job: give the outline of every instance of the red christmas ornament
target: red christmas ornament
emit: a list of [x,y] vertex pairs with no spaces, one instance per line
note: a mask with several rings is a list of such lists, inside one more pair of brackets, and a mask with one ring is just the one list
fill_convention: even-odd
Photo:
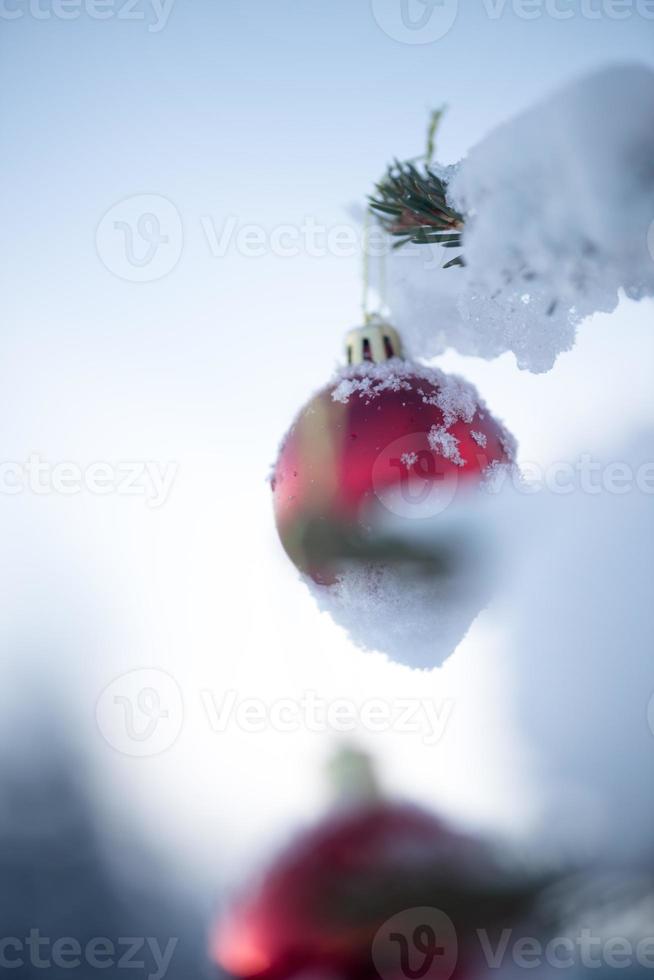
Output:
[[[389,906],[388,896],[378,890],[400,887],[410,870],[424,876],[424,859],[435,850],[441,851],[448,836],[441,824],[428,814],[410,806],[375,803],[331,817],[295,841],[271,866],[254,896],[237,908],[218,931],[214,944],[214,954],[221,967],[236,977],[279,980],[308,971],[307,975],[343,978],[363,978],[375,975],[370,952],[375,935],[387,915],[402,911],[403,905]],[[431,971],[430,978],[440,975]]]
[[436,515],[474,486],[478,486],[492,467],[512,461],[512,438],[488,412],[470,383],[402,358],[401,344],[395,329],[378,321],[347,335],[348,365],[300,411],[282,445],[272,478],[275,518],[282,545],[296,566],[320,584],[331,584],[347,563],[405,560],[422,557],[375,533],[381,518],[390,515],[408,518]]
[[294,976],[329,977],[338,980],[402,980],[412,977],[424,980],[449,980],[470,976],[478,953],[473,941],[476,929],[497,927],[504,919],[514,920],[525,908],[528,891],[523,884],[504,880],[481,842],[454,832],[430,813],[406,803],[388,801],[377,795],[364,797],[332,813],[295,839],[273,862],[250,891],[219,924],[211,940],[212,959],[230,975],[247,980],[285,980]]

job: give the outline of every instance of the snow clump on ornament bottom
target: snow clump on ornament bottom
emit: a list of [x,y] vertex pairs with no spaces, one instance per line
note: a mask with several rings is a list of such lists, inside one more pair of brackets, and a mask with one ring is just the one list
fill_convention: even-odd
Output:
[[459,378],[402,358],[399,337],[390,326],[377,322],[347,335],[348,364],[300,412],[282,444],[272,477],[275,518],[282,545],[309,585],[318,602],[363,648],[382,651],[395,660],[418,668],[439,665],[454,650],[489,597],[488,542],[481,523],[480,490],[499,468],[512,467],[516,448],[513,438],[490,414],[472,385]]

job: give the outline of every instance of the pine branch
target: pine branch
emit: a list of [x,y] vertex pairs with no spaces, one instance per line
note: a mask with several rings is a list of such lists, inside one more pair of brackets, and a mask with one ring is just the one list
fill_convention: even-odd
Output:
[[[370,206],[387,232],[399,239],[393,247],[398,248],[410,242],[420,244],[439,244],[446,248],[460,248],[462,244],[461,234],[464,223],[463,216],[447,204],[447,184],[427,164],[422,172],[411,162],[401,163],[396,160],[376,187],[376,195],[369,198]],[[446,263],[445,268],[465,264],[460,255]]]

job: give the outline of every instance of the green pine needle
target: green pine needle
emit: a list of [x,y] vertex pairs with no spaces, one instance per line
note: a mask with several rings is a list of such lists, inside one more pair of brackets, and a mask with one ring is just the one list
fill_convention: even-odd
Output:
[[[411,161],[402,163],[396,160],[388,168],[383,178],[376,186],[376,194],[369,197],[369,205],[386,231],[398,239],[392,247],[400,248],[409,243],[422,244],[439,244],[446,248],[460,248],[462,244],[462,231],[465,217],[447,204],[447,183],[430,168],[435,150],[436,134],[446,109],[444,105],[431,113],[427,134],[426,152],[421,170]],[[445,264],[445,268],[465,265],[463,257],[459,256]]]
[[[421,171],[411,162],[402,163],[395,161],[388,169],[383,179],[376,186],[376,194],[369,198],[370,207],[376,213],[381,224],[388,233],[398,238],[395,249],[408,243],[425,244],[435,243],[447,248],[458,248],[462,246],[461,234],[464,222],[463,216],[447,204],[447,184],[427,165]],[[446,263],[448,267],[463,264],[463,259],[459,257],[455,261]]]

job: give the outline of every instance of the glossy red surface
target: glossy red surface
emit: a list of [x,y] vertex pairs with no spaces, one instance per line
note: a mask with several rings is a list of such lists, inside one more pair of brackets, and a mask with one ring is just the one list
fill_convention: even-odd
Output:
[[[448,831],[434,816],[412,806],[379,802],[326,818],[313,829],[299,837],[271,866],[251,896],[235,908],[215,933],[212,951],[215,960],[233,976],[271,980],[309,971],[307,975],[360,980],[376,976],[371,957],[371,945],[377,931],[388,916],[404,910],[420,873],[442,860],[445,868],[455,866],[462,855],[469,854],[469,841]],[[428,980],[438,978],[438,969],[431,971]]]
[[318,393],[299,414],[281,448],[272,479],[275,518],[282,543],[293,561],[320,581],[320,568],[308,567],[298,540],[307,521],[325,521],[331,527],[354,527],[363,522],[389,486],[399,485],[419,503],[434,482],[455,478],[462,488],[479,481],[492,462],[509,462],[502,429],[485,409],[478,408],[470,422],[457,420],[447,427],[447,434],[456,440],[455,458],[448,458],[429,444],[431,427],[443,428],[445,420],[441,409],[431,402],[440,390],[420,377],[414,380],[410,390],[385,390],[369,399],[354,393],[345,404],[332,398],[333,385]]

